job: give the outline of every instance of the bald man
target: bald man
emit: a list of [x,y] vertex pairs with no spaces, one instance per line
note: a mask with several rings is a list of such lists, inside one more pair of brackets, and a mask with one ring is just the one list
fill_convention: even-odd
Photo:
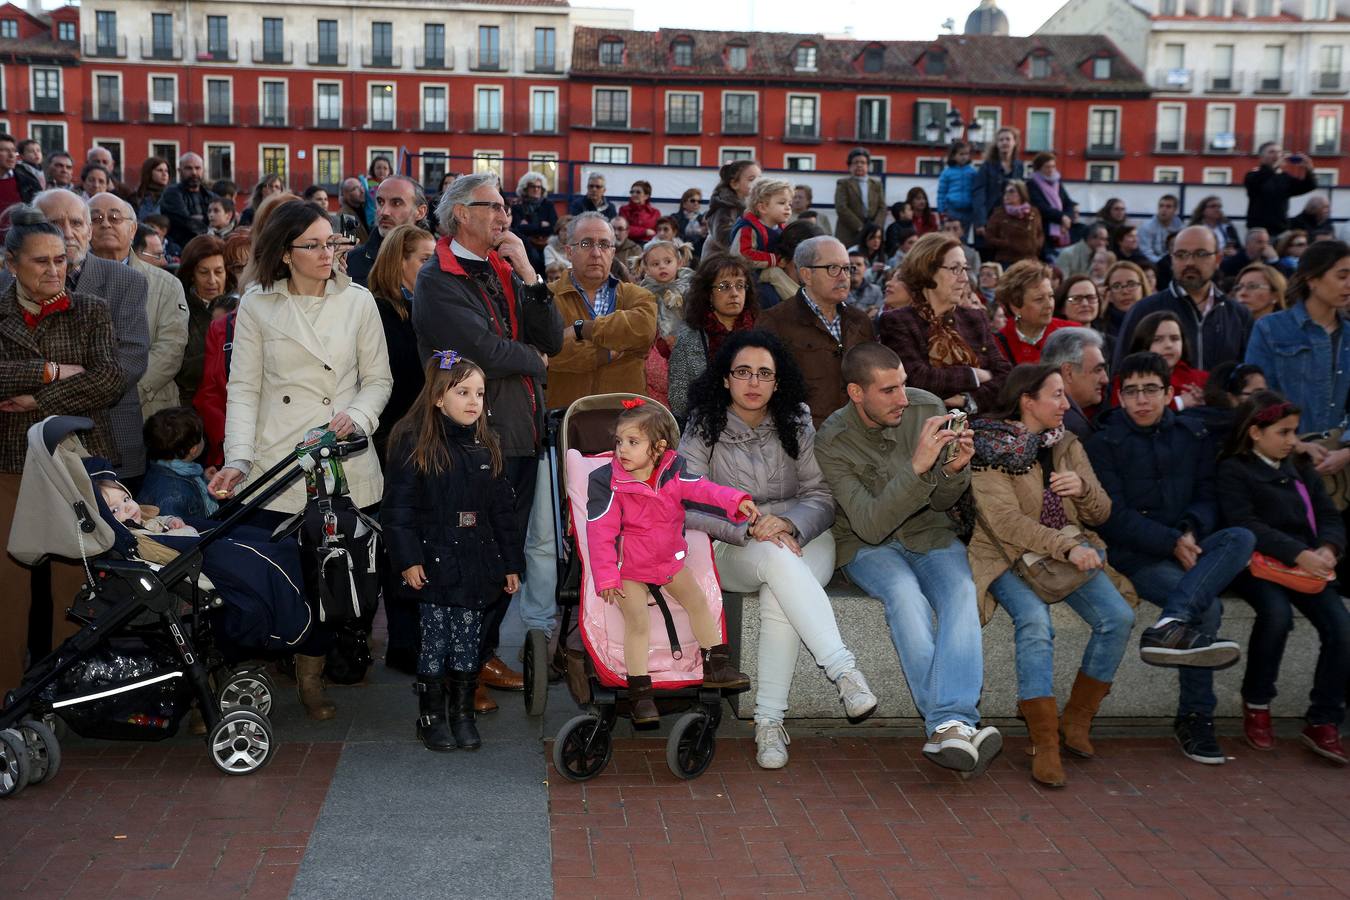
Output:
[[178,164],[179,181],[164,190],[161,201],[161,210],[170,220],[169,239],[180,247],[185,246],[192,238],[208,232],[208,207],[215,196],[203,186],[204,164],[200,155],[189,152],[180,157]]

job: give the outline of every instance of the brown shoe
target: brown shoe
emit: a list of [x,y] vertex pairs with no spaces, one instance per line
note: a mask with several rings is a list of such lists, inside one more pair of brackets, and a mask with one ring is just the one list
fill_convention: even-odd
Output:
[[660,719],[660,713],[653,699],[651,679],[649,675],[638,676],[630,675],[627,680],[632,722],[635,726],[656,724]]
[[494,656],[483,665],[478,676],[480,684],[494,689],[512,691],[524,691],[524,681],[522,673],[512,670],[499,657]]
[[1052,787],[1063,787],[1068,782],[1061,761],[1058,730],[1057,704],[1053,695],[1018,702],[1019,710],[1026,723],[1032,744],[1028,751],[1033,756],[1032,777],[1039,783]]
[[496,711],[499,707],[489,694],[485,685],[480,682],[477,687],[474,696],[474,711],[477,713],[486,713]]
[[330,720],[335,717],[336,709],[334,704],[325,696],[322,678],[325,661],[325,656],[311,656],[295,654],[295,670],[299,696],[309,718],[318,721]]
[[1060,730],[1066,751],[1083,758],[1093,758],[1095,751],[1089,737],[1092,720],[1097,713],[1101,703],[1109,692],[1112,683],[1095,680],[1079,671],[1060,720]]
[[741,690],[747,689],[750,685],[749,677],[735,668],[730,660],[730,647],[726,644],[720,644],[702,651],[703,657],[703,686],[707,688]]

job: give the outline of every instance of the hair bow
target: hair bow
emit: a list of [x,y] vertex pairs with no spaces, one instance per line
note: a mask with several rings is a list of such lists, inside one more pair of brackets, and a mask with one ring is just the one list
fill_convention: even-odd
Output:
[[439,368],[443,370],[449,370],[458,362],[462,359],[461,355],[452,349],[434,352],[433,357],[439,361]]
[[645,403],[645,399],[638,397],[624,400],[623,399],[622,404],[625,409],[634,409],[643,406]]
[[1266,427],[1286,417],[1294,414],[1295,407],[1292,403],[1285,401],[1263,409],[1254,416],[1252,421],[1256,426]]

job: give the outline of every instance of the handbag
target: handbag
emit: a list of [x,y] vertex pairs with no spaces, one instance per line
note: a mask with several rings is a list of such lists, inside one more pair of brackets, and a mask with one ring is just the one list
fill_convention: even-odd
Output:
[[[1045,555],[1029,553],[1020,554],[1016,560],[1009,557],[1001,542],[994,534],[981,513],[976,511],[976,522],[1002,555],[1012,571],[1047,604],[1057,603],[1082,586],[1094,575],[1097,570],[1080,571],[1074,564]],[[1060,533],[1073,537],[1080,537],[1081,533],[1076,525],[1067,525]]]
[[1274,583],[1291,590],[1305,594],[1319,594],[1335,579],[1335,575],[1317,576],[1298,566],[1287,566],[1274,558],[1258,552],[1253,552],[1249,567],[1249,571],[1254,577]]
[[[1350,506],[1350,467],[1346,467],[1333,474],[1321,476],[1325,489],[1335,505],[1338,511],[1345,512]],[[1326,432],[1311,433],[1300,436],[1300,440],[1309,443],[1315,443],[1330,451],[1342,449],[1346,446],[1342,443],[1343,429],[1338,427]]]

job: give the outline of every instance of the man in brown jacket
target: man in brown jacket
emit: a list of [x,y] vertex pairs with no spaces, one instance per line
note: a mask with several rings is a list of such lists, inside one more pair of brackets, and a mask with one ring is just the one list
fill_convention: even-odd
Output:
[[850,289],[850,261],[845,246],[835,238],[820,236],[803,241],[796,249],[793,258],[802,286],[796,295],[761,313],[755,326],[778,336],[787,345],[806,380],[808,405],[816,428],[832,413],[848,403],[840,367],[844,352],[858,344],[875,340],[874,325],[868,313],[845,305]]
[[835,196],[836,225],[835,237],[849,245],[857,242],[865,225],[874,222],[879,225],[884,225],[886,213],[884,190],[880,179],[869,176],[870,155],[864,148],[854,148],[848,155],[847,161],[850,174],[837,180]]

